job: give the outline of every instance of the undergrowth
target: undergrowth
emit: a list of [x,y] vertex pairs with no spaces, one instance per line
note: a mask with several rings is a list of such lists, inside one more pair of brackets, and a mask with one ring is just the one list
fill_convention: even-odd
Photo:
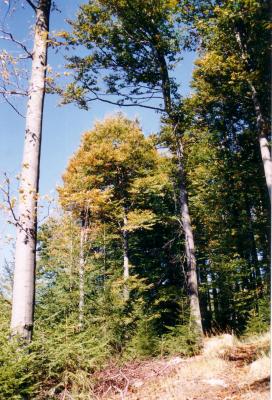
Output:
[[[9,306],[5,303],[1,303],[1,314],[0,321],[2,329],[0,335],[0,399],[23,400],[27,399],[48,400],[58,399],[58,394],[67,391],[73,399],[88,399],[93,390],[95,384],[93,376],[111,363],[124,364],[133,360],[139,361],[162,356],[183,356],[188,357],[199,353],[201,349],[199,340],[188,320],[174,327],[168,327],[160,336],[156,330],[156,320],[140,312],[140,308],[125,318],[120,317],[124,311],[123,306],[115,309],[113,315],[91,321],[80,330],[73,313],[65,319],[56,321],[52,324],[43,319],[37,324],[32,344],[22,346],[15,340],[9,340]],[[255,343],[258,354],[268,354],[269,348],[269,341],[263,332],[267,331],[268,321],[265,305],[260,305],[264,308],[261,314],[257,315],[252,312],[250,316],[245,334],[240,340]]]

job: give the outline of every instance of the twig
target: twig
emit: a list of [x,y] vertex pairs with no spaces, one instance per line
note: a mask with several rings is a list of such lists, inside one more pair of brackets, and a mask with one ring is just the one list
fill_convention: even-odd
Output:
[[27,92],[20,91],[16,90],[10,90],[0,89],[0,94],[8,96],[6,95],[19,95],[26,96],[28,95]]
[[19,111],[9,100],[4,93],[1,93],[3,97],[8,104],[9,105],[10,105],[15,112],[20,116],[25,119],[25,116],[19,112]]
[[124,377],[127,382],[125,389],[123,391],[124,396],[126,396],[128,389],[130,381],[129,380],[126,376],[122,371],[120,371],[122,376]]
[[50,216],[50,209],[53,201],[50,201],[47,206],[47,212],[45,216],[39,220],[38,225],[39,225],[44,221]]
[[120,107],[139,107],[154,110],[160,112],[165,112],[165,109],[163,109],[159,107],[148,106],[143,104],[144,103],[123,103],[111,101],[110,100],[104,99],[96,95],[92,98],[87,98],[87,102],[91,102],[97,100],[110,104],[119,106]]
[[0,29],[0,30],[3,34],[9,36],[7,37],[0,37],[0,39],[6,40],[10,40],[18,45],[28,54],[28,58],[31,58],[31,60],[33,56],[32,54],[23,43],[14,38],[13,34],[9,32],[7,32],[2,29]]
[[6,201],[8,205],[10,211],[15,222],[15,226],[18,226],[19,224],[19,220],[15,214],[11,200],[10,195],[10,183],[9,178],[8,178],[6,173],[4,173],[5,179],[6,177],[7,190],[6,190],[2,187],[0,187],[0,189],[4,194],[6,198]]
[[[165,109],[159,107],[143,105],[144,101],[142,102],[124,103],[116,101],[117,102],[113,101],[100,97],[99,96],[99,95],[87,85],[86,85],[88,89],[94,96],[93,98],[87,98],[87,102],[91,102],[96,100],[121,107],[140,107],[154,110],[160,112],[165,112]],[[147,101],[147,99],[144,100]]]

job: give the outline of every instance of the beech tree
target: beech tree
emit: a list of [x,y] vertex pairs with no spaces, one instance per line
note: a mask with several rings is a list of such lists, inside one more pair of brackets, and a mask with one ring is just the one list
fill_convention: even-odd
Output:
[[43,112],[45,89],[45,83],[47,60],[48,37],[51,0],[41,0],[36,2],[28,0],[26,1],[34,11],[36,16],[33,51],[31,55],[32,59],[31,78],[29,83],[23,160],[20,182],[18,209],[18,217],[16,223],[16,244],[14,277],[12,307],[11,326],[12,334],[16,334],[28,341],[31,340],[33,325],[35,282],[36,250],[37,216],[37,206],[39,182],[39,171]]
[[72,44],[85,46],[90,53],[85,57],[74,56],[70,58],[69,68],[74,69],[75,73],[75,81],[68,86],[65,95],[64,102],[75,101],[83,108],[88,108],[89,103],[97,100],[125,107],[138,106],[148,108],[162,113],[168,120],[172,127],[172,143],[171,148],[177,158],[179,174],[178,184],[179,188],[179,202],[182,227],[185,238],[185,249],[187,264],[187,278],[192,317],[201,336],[202,328],[198,294],[197,270],[193,230],[190,217],[183,159],[182,128],[182,113],[176,111],[180,100],[177,83],[170,73],[180,59],[180,50],[189,44],[186,36],[181,41],[182,23],[182,11],[178,1],[162,0],[158,2],[141,0],[135,1],[103,1],[90,1],[85,5],[81,6],[77,21],[73,22],[73,36],[70,40]]
[[[70,209],[80,216],[84,215],[83,229],[92,229],[92,224],[96,224],[98,220],[111,223],[113,231],[121,237],[123,252],[123,272],[124,282],[128,280],[130,276],[129,243],[129,234],[138,229],[149,229],[154,223],[156,219],[154,213],[150,210],[142,208],[137,200],[137,196],[147,179],[152,183],[150,191],[160,188],[166,181],[165,174],[157,175],[154,179],[154,172],[157,168],[158,161],[156,152],[151,142],[145,139],[137,123],[126,119],[123,115],[118,115],[95,125],[94,129],[84,135],[81,147],[70,162],[66,172],[63,177],[65,185],[59,189],[61,203],[65,209]],[[129,290],[125,284],[124,289],[124,299],[129,300]],[[79,263],[83,264],[83,254]]]

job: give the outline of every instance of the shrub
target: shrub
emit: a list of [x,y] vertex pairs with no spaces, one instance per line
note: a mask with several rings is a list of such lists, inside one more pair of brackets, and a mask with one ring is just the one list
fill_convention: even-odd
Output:
[[246,329],[244,333],[245,336],[250,336],[256,334],[261,334],[268,331],[269,330],[270,318],[270,305],[268,299],[265,298],[263,299],[258,300],[257,307],[251,310],[249,314],[249,319],[248,317]]
[[8,303],[2,298],[0,300],[0,323],[1,327],[0,340],[0,399],[8,399],[15,400],[24,399],[29,396],[31,399],[37,388],[37,375],[35,372],[35,355],[32,351],[32,347],[30,346],[20,344],[16,338],[9,340],[9,320],[10,308]]
[[199,338],[195,332],[192,328],[192,326],[188,324],[178,325],[175,327],[168,327],[169,332],[163,335],[161,341],[161,355],[174,355],[191,356],[200,352],[201,344]]

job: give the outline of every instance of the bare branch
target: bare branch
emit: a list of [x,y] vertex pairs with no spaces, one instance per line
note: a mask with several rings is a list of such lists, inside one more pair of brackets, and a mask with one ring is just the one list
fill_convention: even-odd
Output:
[[9,90],[1,89],[0,87],[0,94],[3,95],[7,96],[10,95],[17,95],[26,96],[29,94],[26,92],[15,90]]
[[37,11],[37,8],[34,3],[30,0],[26,0],[26,1],[35,12]]
[[160,112],[165,112],[165,109],[159,107],[151,106],[146,105],[140,102],[141,103],[120,103],[99,97],[94,91],[90,91],[93,93],[94,97],[92,98],[87,98],[87,102],[91,102],[97,100],[110,104],[119,106],[120,107],[139,107],[143,108],[150,109]]
[[29,230],[30,229],[24,227],[23,223],[21,223],[20,217],[17,217],[15,213],[13,201],[11,197],[10,188],[10,180],[7,175],[8,174],[4,173],[6,186],[6,190],[3,186],[0,186],[0,192],[1,190],[5,197],[5,201],[7,204],[8,210],[9,210],[12,216],[13,221],[8,221],[11,223],[17,228],[18,227],[24,232],[25,232],[27,236],[33,233]]
[[45,220],[49,218],[52,204],[53,202],[53,200],[52,200],[48,202],[47,207],[47,211],[45,215],[44,215],[38,222],[39,227]]
[[25,119],[25,116],[19,112],[19,111],[9,100],[6,96],[6,95],[2,93],[2,95],[3,97],[10,107],[12,107],[13,110],[20,116]]
[[28,56],[27,58],[31,58],[32,60],[32,54],[23,43],[14,38],[13,34],[9,32],[7,32],[2,29],[0,29],[0,32],[7,36],[4,36],[0,37],[0,39],[5,40],[10,40],[18,45],[26,52]]
[[21,226],[17,217],[14,210],[10,193],[10,181],[6,173],[4,173],[7,190],[2,187],[0,187],[0,189],[3,193],[5,196],[5,201],[7,202],[8,206],[9,209],[12,215],[14,221],[14,225],[17,226]]

